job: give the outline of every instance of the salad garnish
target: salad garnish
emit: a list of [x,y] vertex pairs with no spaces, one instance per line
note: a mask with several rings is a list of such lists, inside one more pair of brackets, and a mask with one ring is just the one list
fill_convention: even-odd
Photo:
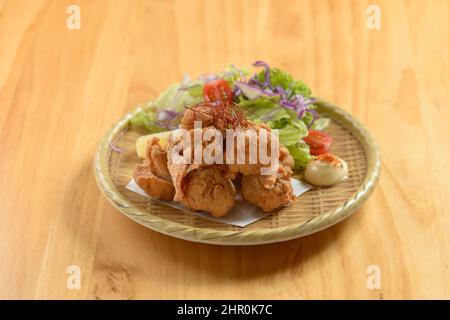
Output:
[[[178,127],[181,117],[187,107],[200,103],[207,102],[218,107],[215,113],[227,116],[227,125],[237,126],[242,119],[246,118],[254,123],[265,123],[273,129],[279,129],[279,140],[289,151],[295,161],[294,170],[304,169],[312,158],[308,144],[304,140],[311,130],[322,130],[330,123],[327,118],[319,117],[316,111],[315,100],[309,87],[303,82],[295,79],[288,73],[280,69],[269,66],[265,61],[256,61],[252,66],[261,70],[251,74],[248,68],[241,68],[231,65],[220,73],[203,75],[193,80],[186,75],[180,83],[172,85],[162,93],[156,101],[148,104],[144,107],[142,112],[133,117],[130,121],[130,125],[142,127],[151,133],[161,132],[174,129]],[[231,107],[229,111],[225,111],[225,107]]]

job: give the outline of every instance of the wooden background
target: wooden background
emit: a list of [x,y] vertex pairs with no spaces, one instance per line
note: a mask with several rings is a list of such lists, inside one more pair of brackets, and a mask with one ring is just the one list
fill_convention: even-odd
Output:
[[[449,136],[450,106],[449,1],[423,1],[377,0],[369,2],[380,6],[382,15],[381,30],[368,30],[366,25],[368,1],[193,1],[189,0],[169,1],[16,1],[0,0],[0,298],[87,298],[91,299],[192,298],[286,298],[301,299],[324,298],[388,299],[399,298],[450,298],[450,159]],[[98,142],[107,129],[125,112],[154,97],[169,84],[179,80],[185,72],[195,77],[204,71],[219,71],[225,64],[247,65],[260,58],[291,72],[311,85],[314,93],[341,106],[352,113],[368,127],[380,145],[383,161],[381,181],[373,195],[357,214],[341,224],[314,235],[284,243],[253,247],[223,247],[186,242],[155,233],[124,217],[110,205],[97,188],[93,172],[93,157]],[[71,3],[81,7],[81,30],[68,30],[66,8]],[[81,290],[68,290],[66,269],[71,265],[81,266]],[[371,265],[379,265],[382,278],[380,290],[368,290],[366,269]]]

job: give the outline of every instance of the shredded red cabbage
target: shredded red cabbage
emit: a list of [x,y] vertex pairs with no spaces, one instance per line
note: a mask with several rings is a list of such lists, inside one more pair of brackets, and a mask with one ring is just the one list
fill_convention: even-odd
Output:
[[253,66],[258,67],[264,67],[265,69],[265,80],[263,84],[263,88],[266,88],[270,86],[270,68],[268,64],[263,61],[256,61],[253,65]]
[[313,117],[312,121],[308,124],[308,129],[310,128],[318,117],[318,114],[316,110],[311,108],[309,109],[308,110],[308,111]]
[[157,120],[155,123],[156,125],[169,129],[169,130],[174,129],[178,126],[174,122],[175,118],[179,115],[179,112],[167,109],[162,109],[158,111]]
[[113,151],[118,153],[122,153],[122,150],[114,145],[112,142],[109,142],[109,146],[112,151],[113,149]]
[[248,98],[250,99],[254,99],[263,95],[273,95],[273,93],[267,92],[261,88],[257,86],[252,84],[239,81],[236,81],[234,84],[236,88]]
[[261,82],[258,78],[256,73],[249,79],[247,83],[243,82],[236,82],[234,94],[244,94],[247,98],[252,99],[256,97],[264,95],[270,97],[277,96],[280,98],[279,102],[281,106],[296,111],[298,118],[302,118],[308,111],[313,116],[313,120],[308,126],[312,125],[317,117],[317,112],[310,106],[316,101],[312,98],[307,98],[300,94],[292,95],[292,91],[289,89],[285,89],[279,85],[275,87],[270,83],[270,67],[265,61],[256,61],[252,66],[259,67],[264,67],[264,82]]

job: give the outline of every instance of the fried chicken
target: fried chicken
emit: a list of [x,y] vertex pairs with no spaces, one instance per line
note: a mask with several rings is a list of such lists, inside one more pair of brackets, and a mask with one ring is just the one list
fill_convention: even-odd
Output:
[[171,177],[167,167],[167,153],[163,150],[159,144],[159,138],[154,137],[148,141],[147,148],[147,159],[144,160],[142,164],[137,165],[134,171],[133,175],[136,182],[148,195],[165,200],[173,200],[175,193],[175,189],[173,185]]
[[212,126],[224,133],[226,129],[234,129],[237,127],[247,127],[249,122],[245,118],[242,112],[235,104],[225,104],[219,101],[214,102],[203,102],[187,108],[183,115],[180,125],[180,128],[190,130],[194,128],[194,121],[202,121],[202,128],[204,128]]
[[279,165],[276,173],[271,175],[266,176],[258,174],[243,175],[241,181],[241,191],[242,195],[245,200],[258,206],[264,211],[269,212],[283,206],[288,206],[296,199],[290,182],[290,178],[292,174],[292,169],[294,166],[294,160],[286,147],[280,145],[279,154]]
[[[226,165],[201,163],[183,163],[183,155],[179,151],[183,145],[186,137],[182,136],[171,136],[167,145],[168,159],[168,167],[175,189],[175,193],[174,200],[182,203],[187,207],[195,211],[200,209],[207,212],[216,217],[224,216],[234,204],[235,193],[235,189],[231,179],[233,177],[230,173]],[[187,147],[182,151],[191,153],[191,159],[193,159],[193,130],[190,130],[191,142],[191,148]],[[203,147],[211,146],[219,142],[213,139],[209,142],[204,142]],[[203,132],[207,129],[206,127]]]
[[293,170],[295,161],[294,160],[288,149],[282,145],[280,145],[279,161],[280,163],[281,164]]
[[231,180],[227,178],[222,170],[217,166],[209,166],[211,167],[200,168],[189,172],[184,181],[182,186],[184,193],[184,198],[180,201],[192,210],[202,210],[208,212],[215,217],[220,217],[225,215],[234,204],[235,198],[235,189]]
[[[229,165],[230,171],[236,173],[240,173],[244,175],[254,175],[261,174],[263,168],[269,168],[272,163],[263,163],[262,159],[259,156],[259,149],[261,145],[262,131],[265,131],[267,137],[263,139],[267,144],[267,157],[271,157],[271,145],[272,141],[278,144],[278,148],[277,151],[280,161],[283,154],[283,161],[289,161],[288,156],[290,156],[289,151],[284,147],[280,145],[278,141],[273,141],[274,137],[270,127],[264,124],[254,124],[249,121],[248,127],[241,131],[244,136],[245,142],[244,149],[240,146],[236,138],[234,138],[234,163]],[[257,147],[252,152],[256,157],[251,164],[250,157],[251,150],[249,146],[253,144]],[[283,153],[281,153],[281,148],[283,148]],[[292,162],[293,164],[293,160],[291,156]],[[239,157],[241,158],[239,162]]]
[[270,176],[254,175],[243,175],[241,182],[241,192],[244,199],[249,202],[259,207],[264,211],[269,212],[283,206],[287,206],[294,202],[296,197],[295,196],[290,181],[290,177],[292,173],[291,168],[281,165],[276,173]]
[[213,115],[211,111],[211,107],[206,103],[201,103],[186,109],[184,113],[181,121],[180,128],[188,130],[194,129],[194,121],[201,121],[203,127],[208,127],[213,125],[214,119]]
[[[149,194],[158,198],[177,201],[194,211],[199,210],[205,211],[216,217],[224,216],[234,205],[236,191],[233,181],[237,176],[240,181],[242,195],[244,199],[268,212],[283,206],[290,205],[295,199],[290,181],[294,161],[288,150],[277,141],[272,134],[270,127],[264,124],[255,124],[245,119],[235,105],[213,104],[206,102],[187,108],[181,120],[180,128],[188,130],[186,135],[179,131],[170,135],[165,151],[158,143],[158,138],[154,138],[149,141],[147,148],[147,159],[135,168],[134,177],[139,186]],[[272,143],[277,143],[275,150],[279,164],[263,163],[259,150],[263,132],[262,130],[267,130],[267,152],[269,161]],[[229,153],[226,133],[227,129],[238,129],[246,133],[243,146],[239,144],[236,136],[234,136],[234,152],[231,159],[226,159]],[[195,156],[194,121],[202,121],[202,153],[200,159]],[[262,175],[262,170],[272,165],[272,174]],[[255,163],[250,163],[250,154],[256,151],[256,155]],[[207,133],[211,139],[204,139]],[[252,146],[253,141],[256,145],[256,150]],[[210,158],[205,158],[206,153]]]

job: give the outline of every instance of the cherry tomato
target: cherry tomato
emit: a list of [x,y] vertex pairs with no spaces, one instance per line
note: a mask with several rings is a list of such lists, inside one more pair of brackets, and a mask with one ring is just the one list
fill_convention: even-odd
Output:
[[231,104],[233,96],[232,95],[232,91],[230,87],[226,81],[222,79],[216,79],[218,80],[211,81],[205,84],[203,90],[203,95],[205,100],[212,102],[219,100],[223,101],[224,103]]
[[310,149],[310,153],[313,155],[317,155],[327,153],[330,148],[332,141],[332,137],[326,133],[316,130],[309,130],[309,132],[308,136],[304,138],[304,141],[309,145]]

